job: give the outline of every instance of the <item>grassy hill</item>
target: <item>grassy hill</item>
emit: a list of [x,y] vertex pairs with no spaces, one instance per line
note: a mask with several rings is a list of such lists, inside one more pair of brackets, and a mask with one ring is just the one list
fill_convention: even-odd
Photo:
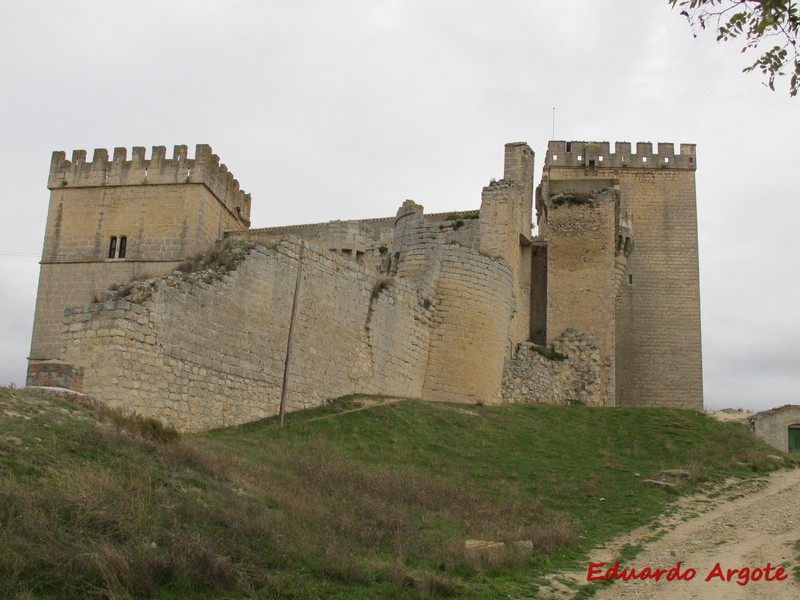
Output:
[[[598,543],[653,519],[677,496],[705,482],[755,475],[778,467],[767,455],[776,453],[735,424],[718,422],[696,412],[660,409],[608,409],[584,407],[455,405],[403,400],[355,410],[374,400],[352,397],[315,410],[289,415],[282,431],[274,419],[177,439],[156,424],[32,391],[0,389],[0,598],[324,598],[533,597],[544,573],[585,562],[585,553]],[[660,489],[642,482],[669,468],[689,469],[692,479],[675,489]],[[527,543],[486,554],[467,552],[463,543],[470,539]]]

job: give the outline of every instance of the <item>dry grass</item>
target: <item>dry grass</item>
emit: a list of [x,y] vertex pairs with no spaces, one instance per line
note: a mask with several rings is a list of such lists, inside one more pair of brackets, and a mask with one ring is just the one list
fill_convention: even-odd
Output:
[[211,249],[206,252],[195,255],[187,259],[175,269],[186,274],[203,271],[209,271],[217,273],[224,273],[233,271],[255,245],[251,242],[234,238],[227,238],[216,243]]
[[[638,485],[630,472],[657,473],[659,469],[704,459],[691,469],[697,479],[729,475],[731,464],[737,469],[767,468],[762,449],[719,424],[711,426],[688,413],[615,411],[596,447],[585,451],[585,441],[597,421],[597,411],[583,407],[476,408],[460,412],[447,405],[401,402],[336,415],[337,405],[292,417],[281,431],[271,421],[181,439],[145,419],[24,391],[0,390],[0,595],[2,598],[270,598],[491,598],[508,596],[516,585],[556,563],[580,556],[580,548],[623,527],[637,525],[664,506],[668,494]],[[466,538],[507,542],[504,550],[486,556],[465,551]],[[576,435],[570,438],[556,436],[567,424]],[[623,421],[636,422],[635,435]],[[529,550],[513,544],[530,540]],[[711,445],[692,446],[707,438]]]
[[146,440],[162,443],[169,443],[177,441],[179,436],[177,431],[172,427],[155,418],[147,417],[134,413],[130,413],[119,408],[112,408],[101,405],[98,410],[99,419],[111,422],[118,433],[123,433]]

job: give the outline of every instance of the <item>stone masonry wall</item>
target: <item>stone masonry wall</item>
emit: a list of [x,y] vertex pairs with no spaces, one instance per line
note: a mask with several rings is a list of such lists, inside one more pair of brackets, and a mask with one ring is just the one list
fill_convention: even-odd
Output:
[[[151,263],[135,261],[109,261],[105,262],[41,263],[30,357],[33,360],[47,360],[57,357],[62,344],[60,340],[62,323],[65,308],[83,306],[102,297],[104,291],[116,283],[168,274],[178,265],[179,261]],[[36,381],[29,379],[28,385],[36,385]]]
[[184,281],[174,276],[157,281],[153,295],[140,305],[124,301],[100,303],[70,310],[64,323],[62,360],[85,368],[84,391],[107,403],[169,421],[181,430],[192,431],[247,422],[277,413],[279,402],[299,253],[303,246],[303,262],[288,388],[287,411],[315,406],[330,398],[353,393],[377,393],[420,396],[426,360],[428,310],[420,304],[416,290],[397,279],[384,288],[379,278],[349,261],[307,244],[285,241],[273,251],[257,246],[236,270],[218,281]]
[[616,242],[615,227],[616,195],[613,190],[603,188],[584,195],[573,196],[570,192],[558,192],[560,182],[551,180],[547,208],[548,249],[547,254],[547,342],[552,343],[569,327],[590,334],[597,346],[603,367],[599,374],[605,392],[601,404],[613,404],[613,370],[615,335],[614,318],[615,304],[614,271]]
[[603,367],[599,351],[593,340],[587,335],[570,328],[553,342],[551,349],[566,358],[562,360],[546,357],[536,350],[534,344],[526,343],[521,344],[515,356],[505,360],[503,376],[503,401],[507,403],[529,403],[568,404],[574,402],[590,405],[604,405],[605,397],[601,375]]
[[[132,160],[127,160],[125,148],[116,148],[111,161],[106,150],[96,149],[92,162],[86,162],[86,151],[75,151],[70,162],[62,151],[53,153],[48,184],[51,191],[43,249],[30,358],[34,360],[53,359],[58,351],[61,322],[65,308],[85,305],[113,284],[168,274],[185,258],[206,249],[223,235],[224,231],[245,227],[249,219],[250,197],[239,190],[239,184],[206,145],[199,145],[196,159],[187,159],[185,146],[176,146],[173,160],[166,159],[164,147],[154,147],[152,159],[144,160],[144,148],[134,148]],[[108,257],[111,236],[127,239],[125,258]]]
[[499,402],[501,398],[501,382],[504,357],[510,355],[508,331],[512,310],[514,283],[512,270],[506,261],[487,257],[457,245],[441,246],[441,264],[436,285],[436,296],[423,398],[457,402]]
[[623,281],[618,305],[618,353],[622,359],[618,366],[617,398],[620,405],[668,406],[700,410],[703,405],[702,363],[697,228],[694,171],[663,170],[655,173],[637,171],[620,175],[620,185],[624,202],[622,208],[631,211],[634,223],[636,245],[627,262],[627,271],[633,282]]
[[[530,333],[529,306],[531,289],[530,214],[530,207],[526,207],[525,193],[530,186],[510,179],[505,179],[493,183],[483,189],[479,223],[480,231],[480,251],[489,256],[503,258],[511,265],[514,276],[514,303],[512,309],[513,318],[509,328],[509,336],[514,345],[528,339]],[[528,245],[521,245],[522,238],[526,240]],[[527,227],[523,226],[527,219]]]
[[627,261],[628,280],[621,283],[616,310],[616,404],[622,406],[665,406],[700,409],[703,404],[697,227],[695,183],[696,156],[694,144],[681,144],[677,154],[673,144],[661,143],[655,152],[651,143],[638,143],[634,154],[629,143],[617,143],[612,154],[608,143],[550,142],[544,168],[550,179],[616,178],[620,192],[620,210],[629,212],[633,222],[635,246]]

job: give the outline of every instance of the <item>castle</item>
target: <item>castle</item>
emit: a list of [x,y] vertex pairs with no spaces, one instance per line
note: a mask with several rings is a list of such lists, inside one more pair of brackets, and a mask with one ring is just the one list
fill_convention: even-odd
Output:
[[[540,182],[534,193],[534,154],[526,143],[506,144],[503,176],[483,189],[479,209],[429,215],[414,201],[403,202],[395,217],[256,229],[249,226],[251,199],[207,145],[197,145],[193,160],[180,145],[169,160],[164,147],[154,147],[148,160],[143,148],[96,152],[89,163],[84,150],[53,153],[47,187],[51,190],[27,380],[28,385],[59,386],[84,392],[106,403],[162,419],[187,432],[235,424],[275,415],[282,400],[289,411],[315,406],[342,395],[364,393],[470,403],[536,402],[702,409],[702,384],[694,145],[659,144],[655,153],[651,144],[603,143],[550,141]],[[234,253],[236,267],[186,269],[186,259],[206,251]],[[532,237],[534,210],[539,234]]]

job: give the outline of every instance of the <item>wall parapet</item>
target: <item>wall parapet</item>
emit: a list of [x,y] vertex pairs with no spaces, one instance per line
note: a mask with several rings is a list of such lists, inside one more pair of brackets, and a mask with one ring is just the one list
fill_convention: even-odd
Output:
[[696,170],[696,144],[680,144],[680,153],[676,155],[673,143],[657,143],[657,150],[653,152],[653,144],[648,142],[640,142],[636,144],[636,152],[632,153],[630,142],[615,142],[614,152],[611,152],[609,142],[561,141],[550,141],[545,159],[545,167],[581,167],[610,168],[667,169],[681,169]]
[[86,149],[73,150],[71,160],[67,160],[65,151],[55,151],[52,155],[47,188],[53,190],[72,188],[178,184],[194,183],[206,186],[229,211],[243,221],[249,224],[251,196],[240,189],[239,183],[228,169],[212,151],[210,145],[198,144],[195,150],[195,159],[189,159],[187,145],[175,145],[172,159],[166,159],[166,146],[153,146],[150,159],[145,159],[145,147],[133,147],[131,160],[127,160],[127,149],[123,147],[114,148],[113,155],[110,160],[108,150],[100,148],[94,150],[92,160],[88,163]]

